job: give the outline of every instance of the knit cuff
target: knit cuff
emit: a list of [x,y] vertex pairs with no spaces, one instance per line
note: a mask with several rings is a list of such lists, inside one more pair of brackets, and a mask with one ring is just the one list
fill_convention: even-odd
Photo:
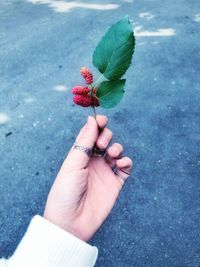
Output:
[[98,252],[97,248],[90,245],[86,243],[43,218],[37,214],[32,220],[25,235],[20,243],[13,256],[10,258],[9,263],[14,266],[45,267],[90,267],[94,266],[97,256]]

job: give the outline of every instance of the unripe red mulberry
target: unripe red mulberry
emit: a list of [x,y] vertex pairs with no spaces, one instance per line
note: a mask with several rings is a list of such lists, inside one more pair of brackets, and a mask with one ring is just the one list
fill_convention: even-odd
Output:
[[88,95],[76,95],[73,97],[73,101],[74,103],[83,107],[88,107],[92,104],[91,97]]
[[73,94],[86,95],[90,92],[90,89],[88,87],[82,86],[76,86],[72,88],[72,92]]
[[90,84],[93,83],[93,75],[91,71],[87,68],[86,67],[82,67],[80,71],[81,75],[82,75],[86,82],[86,84]]

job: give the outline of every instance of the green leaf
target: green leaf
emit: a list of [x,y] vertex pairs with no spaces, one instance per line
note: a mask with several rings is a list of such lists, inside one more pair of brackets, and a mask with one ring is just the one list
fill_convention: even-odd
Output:
[[97,46],[94,52],[93,57],[93,64],[107,79],[111,80],[115,80],[120,78],[124,75],[131,63],[132,56],[134,51],[135,39],[133,31],[128,16],[126,16],[115,24],[111,26],[107,32],[103,37]]
[[104,108],[111,108],[117,105],[123,96],[125,84],[126,80],[124,79],[120,80],[112,81],[103,81],[99,86],[97,92],[97,96],[99,99],[100,106]]

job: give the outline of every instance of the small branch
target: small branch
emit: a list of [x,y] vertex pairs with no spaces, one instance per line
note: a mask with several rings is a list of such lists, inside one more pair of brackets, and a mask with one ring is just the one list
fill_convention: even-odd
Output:
[[[93,91],[95,87],[94,87],[92,84],[90,88],[91,88],[90,96],[93,101]],[[91,106],[93,111],[95,120],[96,120],[96,110],[94,105]]]
[[93,111],[95,120],[96,120],[96,111],[95,106],[92,106]]

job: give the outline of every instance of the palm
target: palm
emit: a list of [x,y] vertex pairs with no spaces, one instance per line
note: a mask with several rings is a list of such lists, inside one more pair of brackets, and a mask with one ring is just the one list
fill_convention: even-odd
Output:
[[107,161],[103,158],[95,158],[95,157],[91,159],[91,160],[88,167],[89,171],[89,175],[88,180],[89,178],[88,189],[88,197],[94,198],[96,200],[94,201],[99,201],[99,205],[101,206],[103,205],[107,206],[109,205],[113,206],[114,203],[118,195],[121,188],[121,184],[114,173],[113,172]]
[[[122,186],[119,179],[116,176],[107,162],[104,158],[94,157],[90,160],[88,167],[88,174],[86,178],[87,180],[87,189],[85,195],[82,199],[81,203],[82,207],[80,216],[87,219],[87,221],[92,225],[89,227],[92,227],[94,232],[95,232],[105,219],[110,212],[114,204]],[[90,219],[88,220],[88,216]]]

